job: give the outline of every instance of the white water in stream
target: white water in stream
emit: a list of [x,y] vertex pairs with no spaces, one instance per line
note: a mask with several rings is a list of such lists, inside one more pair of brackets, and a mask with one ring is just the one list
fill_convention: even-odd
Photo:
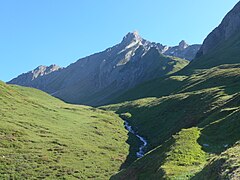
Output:
[[128,131],[134,135],[139,138],[142,143],[142,144],[139,148],[139,150],[136,154],[138,158],[139,158],[143,157],[145,153],[144,150],[147,145],[147,143],[146,139],[145,139],[135,132],[132,128],[127,121],[123,121],[126,123],[124,123],[125,127]]

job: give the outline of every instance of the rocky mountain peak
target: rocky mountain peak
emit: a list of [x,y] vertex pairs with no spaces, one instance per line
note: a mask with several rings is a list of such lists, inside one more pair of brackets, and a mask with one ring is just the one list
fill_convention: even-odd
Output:
[[7,83],[37,88],[47,92],[67,102],[91,105],[101,105],[109,101],[108,98],[112,98],[117,95],[141,83],[154,78],[160,77],[169,73],[178,70],[175,67],[175,63],[180,63],[176,67],[182,67],[188,63],[186,60],[181,60],[165,56],[173,56],[191,60],[199,49],[197,45],[192,45],[185,48],[187,46],[184,40],[181,44],[183,50],[180,50],[179,46],[166,46],[159,43],[151,42],[142,38],[137,31],[129,33],[123,38],[122,42],[109,48],[104,51],[82,58],[63,69],[56,65],[44,66],[40,66],[32,71],[21,75]]
[[39,70],[44,69],[48,66],[43,65],[39,65],[38,67],[33,70]]
[[185,40],[182,40],[179,44],[179,48],[182,50],[186,49],[189,45],[187,44]]
[[122,41],[122,43],[125,43],[138,42],[142,41],[142,38],[137,31],[132,31],[134,32],[130,32],[126,35],[124,37]]

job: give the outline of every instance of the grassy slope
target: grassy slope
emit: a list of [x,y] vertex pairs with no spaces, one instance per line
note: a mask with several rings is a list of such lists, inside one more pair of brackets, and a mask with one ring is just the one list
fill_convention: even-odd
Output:
[[151,180],[158,179],[165,179],[172,176],[172,179],[178,179],[187,177],[191,177],[191,176],[202,168],[206,162],[207,154],[201,150],[201,146],[197,142],[200,132],[199,128],[192,128],[190,129],[184,129],[180,132],[175,135],[161,145],[149,152],[142,158],[137,160],[127,169],[122,171],[116,175],[111,178],[114,179],[147,179]]
[[[114,105],[103,107],[106,109],[112,110],[118,113],[123,113],[128,112],[132,115],[129,121],[149,142],[148,150],[158,148],[151,153],[159,154],[159,159],[163,159],[161,154],[170,153],[170,158],[165,158],[164,162],[155,163],[151,164],[154,158],[148,154],[145,157],[145,161],[149,161],[149,163],[144,162],[145,166],[140,163],[135,162],[131,167],[116,176],[120,179],[132,175],[132,179],[151,176],[153,177],[167,177],[172,179],[177,178],[189,178],[200,169],[195,164],[187,168],[185,172],[179,173],[178,169],[185,168],[173,161],[180,156],[180,163],[182,154],[188,158],[192,157],[192,154],[184,153],[180,150],[171,154],[172,150],[165,150],[177,144],[174,143],[165,145],[174,134],[181,133],[183,128],[199,127],[199,138],[195,139],[195,145],[201,144],[202,150],[196,151],[196,154],[203,154],[207,153],[206,158],[210,154],[218,154],[226,150],[226,145],[231,146],[240,139],[240,106],[240,65],[236,64],[234,65],[224,65],[205,70],[197,71],[190,75],[169,77],[180,81],[182,83],[170,95],[161,97],[145,98],[139,100],[126,102]],[[201,160],[196,163],[202,165],[207,162],[204,158],[200,158]],[[182,138],[182,142],[189,143],[189,139]],[[190,146],[189,151],[194,150]],[[164,148],[158,145],[167,146]],[[189,173],[190,168],[192,173]],[[133,171],[136,173],[131,173]],[[138,175],[134,177],[137,173]]]
[[[187,126],[190,127],[201,122],[212,114],[216,113],[220,110],[222,110],[224,106],[229,100],[233,101],[233,98],[236,97],[240,90],[240,65],[225,65],[196,73],[186,78],[175,94],[158,98],[145,98],[134,101],[130,101],[114,105],[104,107],[104,108],[116,111],[119,113],[129,112],[133,115],[129,121],[141,131],[150,140],[152,145],[155,146],[173,134],[177,132],[182,128]],[[178,126],[173,126],[177,123]]]
[[31,178],[66,179],[86,179],[88,178],[107,179],[113,174],[118,171],[121,165],[125,160],[128,153],[128,146],[125,142],[128,136],[126,131],[123,127],[123,122],[119,117],[112,113],[84,106],[77,106],[66,104],[44,93],[37,90],[15,86],[10,86],[0,82],[0,175],[0,179],[27,179]]
[[196,176],[192,178],[192,180],[207,179],[228,179],[239,180],[240,178],[240,142],[237,142],[233,147],[220,154],[220,155],[215,157],[210,160],[208,164],[204,167],[202,171],[199,172]]

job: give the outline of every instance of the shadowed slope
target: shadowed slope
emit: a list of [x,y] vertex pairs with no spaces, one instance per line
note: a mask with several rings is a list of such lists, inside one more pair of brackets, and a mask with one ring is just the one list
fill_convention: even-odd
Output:
[[[187,77],[185,77],[181,85],[175,93],[171,95],[158,98],[145,98],[133,101],[102,107],[105,109],[116,111],[118,113],[125,113],[127,112],[131,114],[129,121],[131,125],[137,129],[140,135],[146,138],[149,143],[148,150],[152,150],[152,152],[144,156],[143,159],[136,161],[128,168],[119,173],[115,178],[123,179],[129,176],[133,179],[137,178],[141,179],[163,177],[174,179],[182,178],[187,179],[194,176],[199,170],[199,165],[203,166],[208,160],[202,157],[207,157],[211,154],[218,154],[224,151],[240,139],[240,115],[239,111],[240,105],[240,65],[224,65],[207,70],[199,71]],[[195,132],[193,128],[197,128],[198,135],[193,141],[186,136],[180,136],[183,129],[189,129],[189,132]],[[179,138],[179,144],[168,144],[174,134]],[[203,155],[197,163],[190,161],[195,155],[198,156],[199,153]],[[181,164],[185,161],[181,158],[188,158],[190,165]],[[189,144],[193,144],[185,152],[184,147]],[[193,147],[201,145],[201,150],[192,149]],[[165,153],[169,154],[168,158],[165,157]],[[154,160],[159,158],[159,163]],[[159,149],[162,145],[164,148]],[[152,153],[156,155],[152,157]],[[191,150],[193,154],[189,153]],[[176,148],[171,148],[173,146]]]

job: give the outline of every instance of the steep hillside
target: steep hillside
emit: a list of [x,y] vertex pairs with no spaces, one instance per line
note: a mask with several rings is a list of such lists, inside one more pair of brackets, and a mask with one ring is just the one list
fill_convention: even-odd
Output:
[[[177,132],[182,128],[186,128],[186,123],[189,126],[196,125],[201,119],[209,116],[209,113],[215,112],[215,108],[219,107],[220,108],[232,98],[238,94],[240,90],[240,65],[225,65],[222,66],[203,71],[193,74],[185,79],[175,92],[170,95],[157,98],[156,97],[139,99],[140,100],[130,101],[114,105],[106,106],[106,108],[121,113],[128,112],[132,114],[133,124],[135,126],[149,139],[153,141],[151,144],[157,145],[161,142],[165,141],[166,139],[164,135],[168,134],[167,138],[172,134]],[[143,127],[143,129],[139,129],[139,125]],[[174,126],[177,122],[178,126]],[[175,77],[173,78],[177,79],[179,78]],[[151,121],[151,124],[147,123]]]
[[238,2],[232,10],[225,16],[220,25],[211,32],[204,41],[202,46],[197,54],[197,57],[201,57],[201,56],[206,54],[217,48],[218,45],[231,38],[236,34],[239,33],[240,25],[240,2]]
[[234,146],[225,151],[218,156],[215,157],[211,159],[209,163],[205,166],[203,170],[198,173],[193,179],[193,180],[204,179],[229,179],[236,180],[240,179],[240,142],[237,142]]
[[[142,38],[137,32],[133,32],[126,35],[120,43],[99,53],[97,53],[81,59],[67,67],[54,72],[33,78],[28,78],[33,76],[35,71],[23,74],[9,82],[11,84],[15,84],[37,88],[46,92],[67,102],[79,104],[84,104],[97,106],[108,103],[115,98],[127,90],[139,84],[152,79],[173,73],[181,69],[187,65],[189,61],[184,59],[192,59],[200,48],[200,45],[195,45],[189,46],[184,40],[177,46],[172,47],[164,46],[158,43],[150,42]],[[183,58],[182,59],[173,57],[175,56]]]
[[[197,72],[187,77],[184,77],[185,80],[178,86],[178,90],[170,95],[157,98],[146,98],[103,107],[105,109],[115,111],[119,114],[129,112],[131,115],[128,121],[149,143],[146,151],[153,150],[141,159],[136,161],[128,168],[119,173],[116,177],[118,179],[123,179],[127,177],[131,179],[141,178],[146,179],[146,177],[153,179],[157,177],[175,179],[183,178],[187,179],[194,176],[207,162],[207,158],[212,155],[221,153],[240,139],[240,65],[225,65],[210,69]],[[183,135],[186,133],[194,133],[191,135]],[[181,79],[181,77],[175,77],[175,79]]]
[[239,63],[239,58],[240,50],[239,52],[240,46],[240,34],[238,31],[237,33],[233,35],[227,40],[217,45],[217,47],[216,47],[206,54],[202,56],[197,58],[190,63],[189,66],[184,69],[182,73],[184,73],[184,71],[188,71],[194,69],[204,69],[213,67],[224,64],[232,64]]
[[[166,96],[183,92],[188,92],[194,90],[202,89],[207,88],[214,86],[223,86],[230,85],[232,82],[233,89],[238,88],[236,84],[239,79],[239,64],[233,64],[231,65],[222,65],[208,69],[202,69],[192,70],[191,69],[192,73],[180,74],[177,73],[171,76],[161,78],[146,82],[128,91],[113,101],[115,103],[127,101],[136,100],[141,98],[152,97],[159,97]],[[239,60],[240,63],[240,57]]]
[[208,35],[204,41],[202,46],[198,52],[196,56],[197,57],[190,65],[187,69],[190,69],[195,68],[193,69],[202,68],[208,68],[216,66],[222,64],[228,64],[239,63],[239,57],[240,39],[240,35],[239,31],[240,27],[240,2],[238,2],[234,7],[224,18],[218,27],[216,28]]
[[206,153],[201,150],[201,146],[197,143],[197,139],[199,136],[199,130],[196,128],[189,129],[184,129],[179,133],[175,135],[167,141],[153,150],[148,153],[142,158],[137,160],[127,169],[123,170],[119,173],[110,179],[116,180],[121,179],[121,180],[128,179],[147,179],[151,180],[158,179],[187,179],[197,172],[202,169],[206,161],[207,157]]
[[117,116],[111,113],[85,106],[78,106],[66,104],[38,90],[16,86],[11,86],[0,82],[0,175],[0,179],[74,179],[107,179],[113,174],[117,172],[128,154],[129,147],[125,141],[128,137],[123,125],[123,121]]

